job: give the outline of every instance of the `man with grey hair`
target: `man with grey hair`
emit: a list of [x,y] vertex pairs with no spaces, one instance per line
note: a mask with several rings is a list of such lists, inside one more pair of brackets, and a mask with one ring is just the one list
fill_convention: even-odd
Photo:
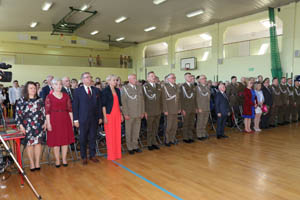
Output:
[[184,74],[185,81],[186,81],[180,88],[180,92],[181,106],[183,118],[183,141],[186,143],[190,143],[194,142],[193,137],[194,130],[194,126],[196,110],[196,99],[195,86],[194,86],[192,77],[191,73],[188,72]]
[[95,157],[96,153],[96,140],[98,124],[102,123],[102,117],[103,119],[101,100],[100,95],[100,91],[96,88],[91,86],[92,77],[89,72],[86,72],[81,75],[81,79],[84,86],[75,89],[74,94],[74,99],[72,109],[73,107],[74,123],[75,127],[79,128],[80,132],[80,152],[82,160],[82,164],[85,165],[88,163],[87,158],[87,144],[89,144],[89,152],[90,156],[89,159],[96,163],[100,161]]
[[181,107],[179,89],[177,85],[176,84],[176,77],[174,73],[170,73],[166,78],[166,82],[163,87],[162,97],[163,101],[163,112],[167,119],[166,136],[165,144],[168,148],[169,147],[176,142],[176,134],[178,126],[177,120],[177,116],[181,111]]
[[205,75],[201,75],[198,80],[199,80],[199,83],[196,90],[197,92],[196,98],[197,104],[197,136],[199,140],[205,140],[208,138],[208,134],[206,130],[207,125],[209,117],[210,111],[210,99],[211,93],[210,89],[207,84],[207,79]]
[[224,83],[220,83],[218,87],[219,91],[216,95],[215,100],[215,111],[217,115],[217,139],[225,138],[229,138],[224,133],[227,117],[230,116],[230,107],[228,97],[227,97],[225,92],[226,90]]
[[45,101],[46,98],[52,89],[51,85],[51,81],[52,81],[54,77],[52,75],[48,75],[46,79],[47,85],[43,87],[41,92],[40,97]]
[[69,95],[71,102],[73,102],[73,94],[74,90],[71,88],[71,84],[70,79],[69,77],[63,77],[62,80],[63,87],[62,88],[62,92],[63,92]]
[[129,83],[126,85],[122,87],[121,99],[122,101],[122,110],[124,115],[125,121],[125,126],[126,140],[127,148],[130,154],[133,155],[136,151],[136,153],[140,153],[143,151],[139,148],[138,143],[141,124],[141,120],[144,116],[145,112],[144,105],[144,98],[142,88],[141,86],[137,84],[136,74],[132,74],[127,77],[129,78],[128,79]]

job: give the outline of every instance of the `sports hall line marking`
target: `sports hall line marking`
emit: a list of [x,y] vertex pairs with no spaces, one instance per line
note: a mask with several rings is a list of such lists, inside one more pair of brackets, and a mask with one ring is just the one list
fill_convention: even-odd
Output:
[[151,181],[140,175],[133,171],[121,164],[115,161],[111,161],[114,163],[124,169],[128,171],[138,177],[154,186],[164,192],[168,194],[174,198],[178,200],[183,200],[183,199],[170,192],[163,188]]

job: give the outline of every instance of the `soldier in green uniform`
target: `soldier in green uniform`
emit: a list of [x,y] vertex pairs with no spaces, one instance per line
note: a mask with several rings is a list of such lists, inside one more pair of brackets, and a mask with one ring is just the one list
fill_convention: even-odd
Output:
[[195,86],[194,86],[192,77],[191,73],[185,73],[184,76],[186,82],[180,86],[180,92],[181,106],[183,118],[183,138],[185,143],[190,143],[194,142],[193,138],[196,110],[196,103]]
[[282,104],[281,97],[281,93],[279,87],[278,78],[274,77],[272,81],[272,84],[270,88],[272,92],[272,98],[273,102],[271,112],[270,123],[270,127],[276,127],[278,123],[279,108],[280,108]]
[[289,114],[289,96],[287,87],[286,82],[286,78],[284,77],[282,77],[281,82],[279,86],[280,91],[281,105],[279,109],[279,117],[278,122],[279,120],[279,125],[282,125],[290,123]]
[[124,116],[125,120],[125,124],[126,142],[127,148],[130,154],[134,154],[135,152],[139,153],[142,152],[138,145],[138,142],[141,124],[141,120],[144,116],[145,112],[144,99],[143,91],[141,86],[137,85],[136,74],[132,74],[127,77],[129,78],[128,79],[129,83],[126,85],[122,87],[122,92],[121,96],[122,102],[122,109]]
[[295,82],[295,86],[294,90],[295,94],[294,92],[296,105],[297,119],[296,117],[297,121],[300,121],[300,89],[299,85],[300,87],[300,83],[297,79]]
[[177,85],[176,84],[176,78],[175,74],[171,73],[166,77],[166,82],[163,87],[162,91],[163,105],[163,110],[164,114],[167,118],[166,136],[165,145],[169,147],[176,142],[176,134],[178,126],[178,118],[177,114],[181,112],[181,108],[179,89]]
[[196,95],[197,107],[197,136],[199,140],[204,140],[208,138],[208,134],[206,130],[207,125],[209,117],[210,111],[210,96],[211,94],[210,89],[207,84],[207,79],[205,75],[201,75],[199,78],[199,84],[197,87],[196,91],[197,91]]
[[292,83],[293,83],[293,82],[292,78],[288,78],[287,83],[287,87],[289,99],[288,110],[288,118],[292,120],[292,122],[297,122],[297,117],[296,106],[295,93],[295,89]]
[[150,151],[155,149],[159,149],[158,144],[156,139],[159,126],[160,119],[162,111],[162,89],[160,85],[156,83],[156,77],[154,72],[148,72],[147,77],[148,82],[143,85],[144,98],[145,102],[145,117],[147,121],[147,142],[148,148]]

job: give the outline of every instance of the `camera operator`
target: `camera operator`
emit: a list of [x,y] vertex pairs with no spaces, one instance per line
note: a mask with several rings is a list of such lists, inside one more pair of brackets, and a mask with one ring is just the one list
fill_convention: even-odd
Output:
[[9,96],[10,104],[12,105],[13,113],[13,118],[15,118],[15,112],[16,108],[15,104],[17,100],[21,98],[22,89],[20,88],[17,80],[13,81],[13,87],[9,89]]

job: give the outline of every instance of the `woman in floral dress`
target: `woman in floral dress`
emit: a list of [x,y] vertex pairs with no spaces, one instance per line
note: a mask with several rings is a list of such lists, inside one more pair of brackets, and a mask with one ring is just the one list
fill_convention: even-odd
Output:
[[26,83],[23,92],[23,97],[19,99],[16,103],[16,121],[19,128],[22,133],[25,134],[25,145],[30,163],[30,170],[32,171],[36,170],[40,170],[40,165],[41,145],[42,139],[46,129],[46,121],[44,103],[42,99],[37,97],[37,91],[36,84],[30,81]]

